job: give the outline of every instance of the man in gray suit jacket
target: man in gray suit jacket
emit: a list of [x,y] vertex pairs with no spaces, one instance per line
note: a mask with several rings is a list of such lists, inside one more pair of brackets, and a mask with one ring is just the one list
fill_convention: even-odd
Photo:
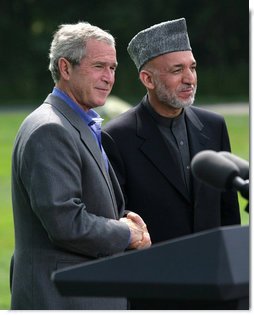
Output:
[[55,87],[44,103],[27,117],[19,129],[14,146],[12,165],[12,194],[15,230],[15,241],[14,264],[11,277],[12,289],[11,309],[126,309],[126,298],[98,298],[64,297],[59,294],[51,279],[52,272],[58,269],[132,249],[148,248],[151,244],[150,237],[142,218],[133,212],[129,212],[124,218],[124,201],[117,179],[100,142],[100,116],[92,109],[104,104],[114,84],[114,75],[117,64],[114,37],[97,27],[83,22],[71,25],[61,25],[55,34],[50,48],[50,70],[55,83]]

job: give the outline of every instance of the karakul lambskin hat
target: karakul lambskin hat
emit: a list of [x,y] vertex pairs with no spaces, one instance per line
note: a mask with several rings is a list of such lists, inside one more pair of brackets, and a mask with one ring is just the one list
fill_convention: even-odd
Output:
[[152,26],[140,32],[132,38],[127,48],[127,50],[131,58],[134,62],[139,72],[144,64],[153,58],[163,54],[172,52],[181,51],[191,50],[190,42],[189,40],[185,18],[182,18],[174,20],[160,23]]

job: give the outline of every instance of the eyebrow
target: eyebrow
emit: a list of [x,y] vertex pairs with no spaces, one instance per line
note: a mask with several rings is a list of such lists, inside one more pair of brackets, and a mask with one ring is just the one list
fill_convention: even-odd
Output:
[[98,64],[105,66],[107,65],[114,66],[116,69],[118,65],[118,63],[116,62],[112,63],[101,61],[97,60],[99,61],[95,61],[91,64],[95,64],[93,65]]
[[[186,65],[183,63],[179,63],[181,64],[176,64],[172,65],[172,68],[176,67],[175,68],[183,67]],[[191,64],[191,66],[196,65],[197,65],[197,62],[195,61],[194,60]]]

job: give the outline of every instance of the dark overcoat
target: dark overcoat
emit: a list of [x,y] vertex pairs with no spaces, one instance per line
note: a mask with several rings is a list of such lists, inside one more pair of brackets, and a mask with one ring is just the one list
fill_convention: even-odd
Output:
[[[154,120],[145,105],[146,97],[140,104],[111,121],[105,126],[103,136],[103,145],[113,166],[125,196],[126,209],[134,210],[140,214],[146,223],[153,243],[224,225],[234,225],[240,223],[239,207],[236,191],[221,192],[192,178],[192,193],[189,195],[180,173],[179,164],[173,152],[169,150]],[[224,119],[221,115],[196,107],[191,106],[185,109],[186,113],[185,117],[191,158],[197,153],[203,150],[230,151],[229,137]]]

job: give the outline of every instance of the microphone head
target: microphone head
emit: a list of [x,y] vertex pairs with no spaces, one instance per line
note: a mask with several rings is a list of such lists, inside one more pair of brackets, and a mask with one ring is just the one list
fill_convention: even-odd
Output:
[[230,160],[238,166],[239,170],[239,175],[243,180],[249,179],[249,162],[229,152],[225,151],[218,152],[219,155],[221,155]]
[[239,176],[239,169],[233,162],[221,155],[214,151],[210,150],[206,150],[200,152],[194,156],[191,162],[191,169],[194,176],[201,181],[215,188],[222,190],[229,189],[233,187],[233,179],[237,176]]

